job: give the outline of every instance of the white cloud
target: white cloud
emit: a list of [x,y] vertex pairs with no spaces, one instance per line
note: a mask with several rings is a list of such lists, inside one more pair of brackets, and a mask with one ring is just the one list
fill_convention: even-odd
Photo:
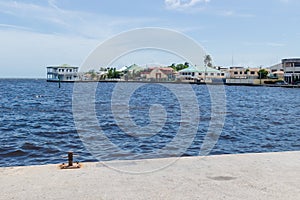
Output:
[[285,44],[277,42],[244,42],[243,44],[246,46],[264,46],[277,47],[281,47],[285,46]]
[[86,39],[81,37],[73,37],[64,35],[35,33],[23,30],[0,30],[0,42],[3,48],[0,49],[0,58],[1,62],[0,69],[0,77],[36,77],[45,78],[46,74],[45,70],[47,65],[55,65],[67,63],[72,65],[79,66],[93,49],[98,45],[99,41],[97,40]]
[[48,0],[48,5],[43,5],[45,6],[35,4],[12,1],[6,1],[0,0],[0,12],[4,13],[8,15],[12,15],[17,18],[26,22],[26,20],[30,22],[29,24],[31,25],[33,20],[34,21],[43,25],[37,29],[43,30],[48,26],[54,26],[53,30],[57,30],[61,33],[76,35],[88,38],[97,38],[108,37],[118,32],[119,32],[125,28],[130,29],[128,28],[139,26],[148,22],[152,22],[158,20],[154,18],[138,18],[140,19],[125,17],[120,17],[108,16],[99,14],[80,11],[71,10],[63,9],[57,6],[55,0]]
[[198,4],[203,3],[208,3],[211,1],[209,0],[165,0],[165,4],[167,9],[178,10],[183,10],[188,9],[194,7]]
[[0,24],[0,30],[2,28],[6,29],[10,29],[21,30],[31,31],[33,30],[27,27],[14,25],[8,24]]
[[69,64],[80,66],[89,53],[102,41],[121,31],[143,25],[144,23],[156,21],[156,18],[141,18],[119,17],[103,15],[95,13],[63,9],[58,7],[55,0],[49,0],[47,5],[41,5],[21,2],[0,0],[0,13],[5,14],[8,19],[13,17],[15,22],[2,20],[2,24],[0,24],[0,42],[2,47],[6,47],[0,49],[0,77],[45,77],[45,66],[47,65],[68,63]]
[[279,0],[280,2],[285,3],[290,3],[292,1],[290,0]]
[[282,47],[286,45],[282,43],[268,42],[270,43],[267,43],[268,46],[275,47]]
[[226,10],[228,11],[223,11],[218,14],[225,17],[236,17],[247,18],[251,18],[256,16],[252,14],[242,13],[235,13],[237,12],[230,10]]

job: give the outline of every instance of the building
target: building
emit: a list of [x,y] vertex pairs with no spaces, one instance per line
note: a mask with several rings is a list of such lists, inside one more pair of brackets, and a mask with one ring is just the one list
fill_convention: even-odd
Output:
[[260,68],[253,68],[235,67],[230,67],[227,71],[227,78],[232,79],[258,79],[259,77],[259,72]]
[[144,69],[144,68],[135,64],[132,65],[128,67],[124,67],[123,66],[122,71],[124,74],[124,78],[126,81],[131,80],[139,80],[141,75],[141,71],[145,70]]
[[174,73],[175,73],[173,68],[167,67],[150,67],[141,72],[141,76],[142,80],[151,81],[159,81],[157,82],[166,81],[173,81],[175,78]]
[[70,82],[74,81],[79,80],[78,69],[78,67],[74,67],[66,64],[58,66],[48,66],[47,69],[47,81],[57,81]]
[[284,79],[284,71],[282,63],[278,63],[280,64],[276,64],[268,68],[270,71],[269,77],[271,78]]
[[179,71],[178,78],[179,80],[184,81],[204,82],[217,82],[222,80],[225,79],[225,72],[223,72],[219,70],[212,68],[208,67],[192,66],[192,65],[187,68]]
[[300,58],[290,58],[288,59],[282,59],[282,64],[284,71],[284,79],[287,83],[291,84],[295,83],[295,82],[300,80]]

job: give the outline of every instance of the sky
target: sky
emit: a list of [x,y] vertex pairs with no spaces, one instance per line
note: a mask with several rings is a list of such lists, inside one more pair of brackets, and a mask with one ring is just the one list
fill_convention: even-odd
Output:
[[[0,0],[0,78],[46,78],[46,66],[53,65],[68,64],[80,67],[87,57],[98,45],[116,35],[134,29],[149,27],[165,28],[179,32],[193,39],[205,49],[206,53],[211,55],[214,65],[227,67],[232,66],[256,67],[260,66],[265,67],[279,63],[282,58],[300,57],[300,0],[128,0],[124,1],[118,0],[18,0]],[[122,58],[119,63],[115,61],[115,65],[146,64],[150,61],[166,65],[182,61],[171,56],[173,60],[152,58],[159,55],[148,53],[153,60],[147,60],[146,52],[134,55],[129,53],[127,58]]]

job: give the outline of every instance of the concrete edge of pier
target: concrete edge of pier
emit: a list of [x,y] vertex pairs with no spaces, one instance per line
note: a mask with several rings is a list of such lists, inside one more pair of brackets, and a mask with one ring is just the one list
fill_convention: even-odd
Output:
[[244,154],[197,157],[170,158],[146,160],[118,161],[90,163],[82,163],[81,169],[60,169],[58,164],[54,165],[0,168],[0,184],[1,192],[0,199],[117,199],[240,199],[273,199],[300,199],[300,152],[280,152],[278,153]]

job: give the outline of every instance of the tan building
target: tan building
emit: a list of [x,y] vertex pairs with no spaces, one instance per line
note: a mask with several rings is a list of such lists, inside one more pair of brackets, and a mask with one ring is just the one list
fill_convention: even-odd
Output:
[[[258,79],[259,77],[259,72],[260,68],[253,68],[235,67],[230,67],[227,72],[227,78],[234,79]],[[268,69],[267,70],[268,72]]]
[[175,73],[173,68],[165,67],[151,67],[153,68],[148,68],[141,72],[141,77],[143,80],[150,81],[170,81],[174,80],[175,76],[174,75]]

